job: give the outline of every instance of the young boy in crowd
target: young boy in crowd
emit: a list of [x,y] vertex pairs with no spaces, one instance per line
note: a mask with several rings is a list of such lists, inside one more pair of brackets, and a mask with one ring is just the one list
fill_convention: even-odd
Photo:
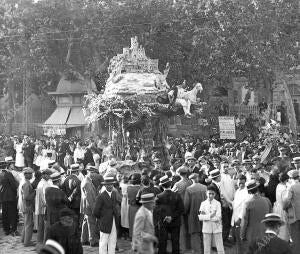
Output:
[[221,207],[221,203],[213,198],[216,196],[215,190],[213,186],[207,186],[207,199],[201,203],[199,213],[199,221],[203,221],[203,225],[202,229],[204,246],[204,254],[208,254],[211,253],[211,247],[212,239],[213,237],[217,248],[217,254],[225,254],[224,249],[222,235],[222,222]]

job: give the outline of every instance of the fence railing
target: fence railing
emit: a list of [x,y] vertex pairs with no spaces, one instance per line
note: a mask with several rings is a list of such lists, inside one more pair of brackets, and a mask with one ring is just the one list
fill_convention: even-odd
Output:
[[259,107],[256,105],[251,106],[243,105],[230,105],[229,108],[229,115],[235,115],[242,116],[240,115],[249,116],[251,113],[253,116],[257,116],[259,113]]

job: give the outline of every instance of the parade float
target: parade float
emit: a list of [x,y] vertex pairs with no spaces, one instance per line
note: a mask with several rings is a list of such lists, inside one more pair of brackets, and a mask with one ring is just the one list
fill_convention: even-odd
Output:
[[[158,67],[158,60],[148,58],[145,53],[145,49],[138,43],[137,36],[131,39],[131,48],[124,48],[122,54],[119,54],[111,59],[108,70],[109,74],[103,94],[86,96],[85,111],[87,122],[95,122],[99,121],[106,124],[108,132],[108,136],[112,146],[112,151],[118,159],[122,159],[130,157],[134,160],[138,159],[142,160],[154,152],[162,158],[163,165],[168,161],[166,157],[165,146],[167,131],[167,119],[170,114],[177,114],[178,104],[181,105],[187,118],[191,115],[190,110],[192,104],[196,104],[197,99],[196,96],[198,91],[202,91],[202,87],[200,83],[195,85],[194,89],[187,91],[179,87],[172,90],[168,84],[166,79],[169,71],[169,63],[162,73]],[[138,155],[135,155],[135,151],[138,151]],[[169,106],[171,101],[172,107]]]

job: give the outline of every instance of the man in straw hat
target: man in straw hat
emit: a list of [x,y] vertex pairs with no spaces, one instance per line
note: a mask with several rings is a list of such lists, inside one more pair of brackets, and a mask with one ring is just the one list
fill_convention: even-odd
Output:
[[286,205],[287,209],[292,209],[294,214],[294,218],[293,219],[289,221],[291,232],[291,236],[293,244],[293,249],[294,253],[298,253],[300,249],[300,183],[299,170],[294,169],[289,171],[288,174],[291,180],[292,184],[291,186],[288,190],[288,196],[286,201]]
[[34,206],[35,196],[35,191],[32,186],[30,182],[32,178],[34,172],[32,168],[26,167],[28,168],[24,168],[23,174],[25,179],[22,182],[19,188],[19,207],[24,216],[24,228],[23,228],[21,240],[25,247],[28,246],[33,246],[33,243],[31,242],[33,231],[33,224],[34,226],[33,219]]
[[268,213],[270,214],[266,214],[264,218],[261,222],[265,225],[266,229],[265,233],[263,237],[257,240],[252,244],[251,244],[249,249],[247,253],[250,254],[292,254],[292,251],[290,247],[287,242],[279,238],[278,236],[280,228],[284,223],[280,216],[281,215],[279,215],[275,213]]
[[97,197],[94,209],[93,208],[93,213],[96,218],[99,219],[100,237],[99,248],[99,252],[105,254],[114,254],[116,246],[117,240],[117,234],[116,225],[118,225],[118,219],[119,215],[117,205],[116,194],[113,190],[113,185],[115,182],[115,177],[104,177],[103,185],[105,186],[105,190],[99,195]]
[[243,242],[243,249],[246,250],[251,243],[257,239],[257,237],[262,237],[265,229],[263,224],[260,223],[261,221],[267,213],[270,213],[272,208],[271,203],[268,199],[259,195],[258,190],[258,184],[253,180],[248,183],[247,187],[248,193],[252,196],[245,204],[241,221],[241,226],[240,235]]
[[59,210],[68,206],[68,200],[66,194],[59,188],[61,181],[61,174],[58,172],[56,172],[50,175],[50,177],[53,184],[53,185],[45,189],[45,196],[47,213],[46,214],[46,229],[47,229],[53,224],[59,221]]
[[160,184],[164,191],[157,195],[156,206],[154,212],[155,216],[155,225],[157,222],[158,226],[159,248],[158,254],[165,254],[166,252],[168,236],[169,232],[171,234],[172,244],[172,254],[180,254],[179,245],[180,229],[181,221],[181,217],[184,212],[184,205],[179,193],[173,192],[171,189],[171,182],[169,178],[165,174],[160,180]]
[[41,179],[37,186],[36,190],[35,203],[35,214],[37,217],[37,242],[39,245],[43,244],[44,240],[45,222],[46,207],[45,194],[44,196],[46,188],[51,186],[50,180],[50,176],[52,173],[52,171],[48,169],[49,170],[44,170],[41,174]]
[[142,204],[142,205],[137,212],[135,216],[133,232],[132,243],[132,250],[138,253],[145,253],[141,251],[144,249],[142,245],[142,237],[143,233],[147,233],[153,236],[155,235],[154,229],[153,216],[153,210],[155,203],[155,197],[154,193],[148,193],[141,195],[140,203]]
[[99,238],[97,235],[96,223],[96,219],[94,215],[93,216],[93,211],[97,195],[97,191],[95,186],[92,181],[92,174],[98,170],[93,166],[89,165],[86,167],[87,173],[84,179],[81,183],[81,198],[80,213],[84,215],[84,218],[82,226],[81,241],[84,246],[88,244],[92,247],[98,246],[98,242]]

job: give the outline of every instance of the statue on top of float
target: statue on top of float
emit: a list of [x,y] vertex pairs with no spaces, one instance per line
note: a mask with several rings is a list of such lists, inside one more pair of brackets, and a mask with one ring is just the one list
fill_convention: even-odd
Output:
[[131,39],[131,47],[123,48],[123,52],[113,57],[110,61],[109,68],[108,67],[109,77],[106,84],[106,88],[104,92],[104,96],[114,96],[115,94],[122,95],[131,94],[142,95],[143,93],[148,94],[157,94],[157,102],[164,104],[169,104],[169,106],[177,105],[181,105],[184,111],[186,117],[191,117],[190,108],[192,104],[198,104],[197,97],[198,92],[202,92],[203,89],[201,83],[196,83],[193,89],[189,91],[184,90],[185,80],[182,85],[171,88],[167,83],[166,79],[171,68],[168,62],[163,72],[160,72],[158,68],[158,59],[151,59],[146,56],[144,48],[139,44],[136,36]]

